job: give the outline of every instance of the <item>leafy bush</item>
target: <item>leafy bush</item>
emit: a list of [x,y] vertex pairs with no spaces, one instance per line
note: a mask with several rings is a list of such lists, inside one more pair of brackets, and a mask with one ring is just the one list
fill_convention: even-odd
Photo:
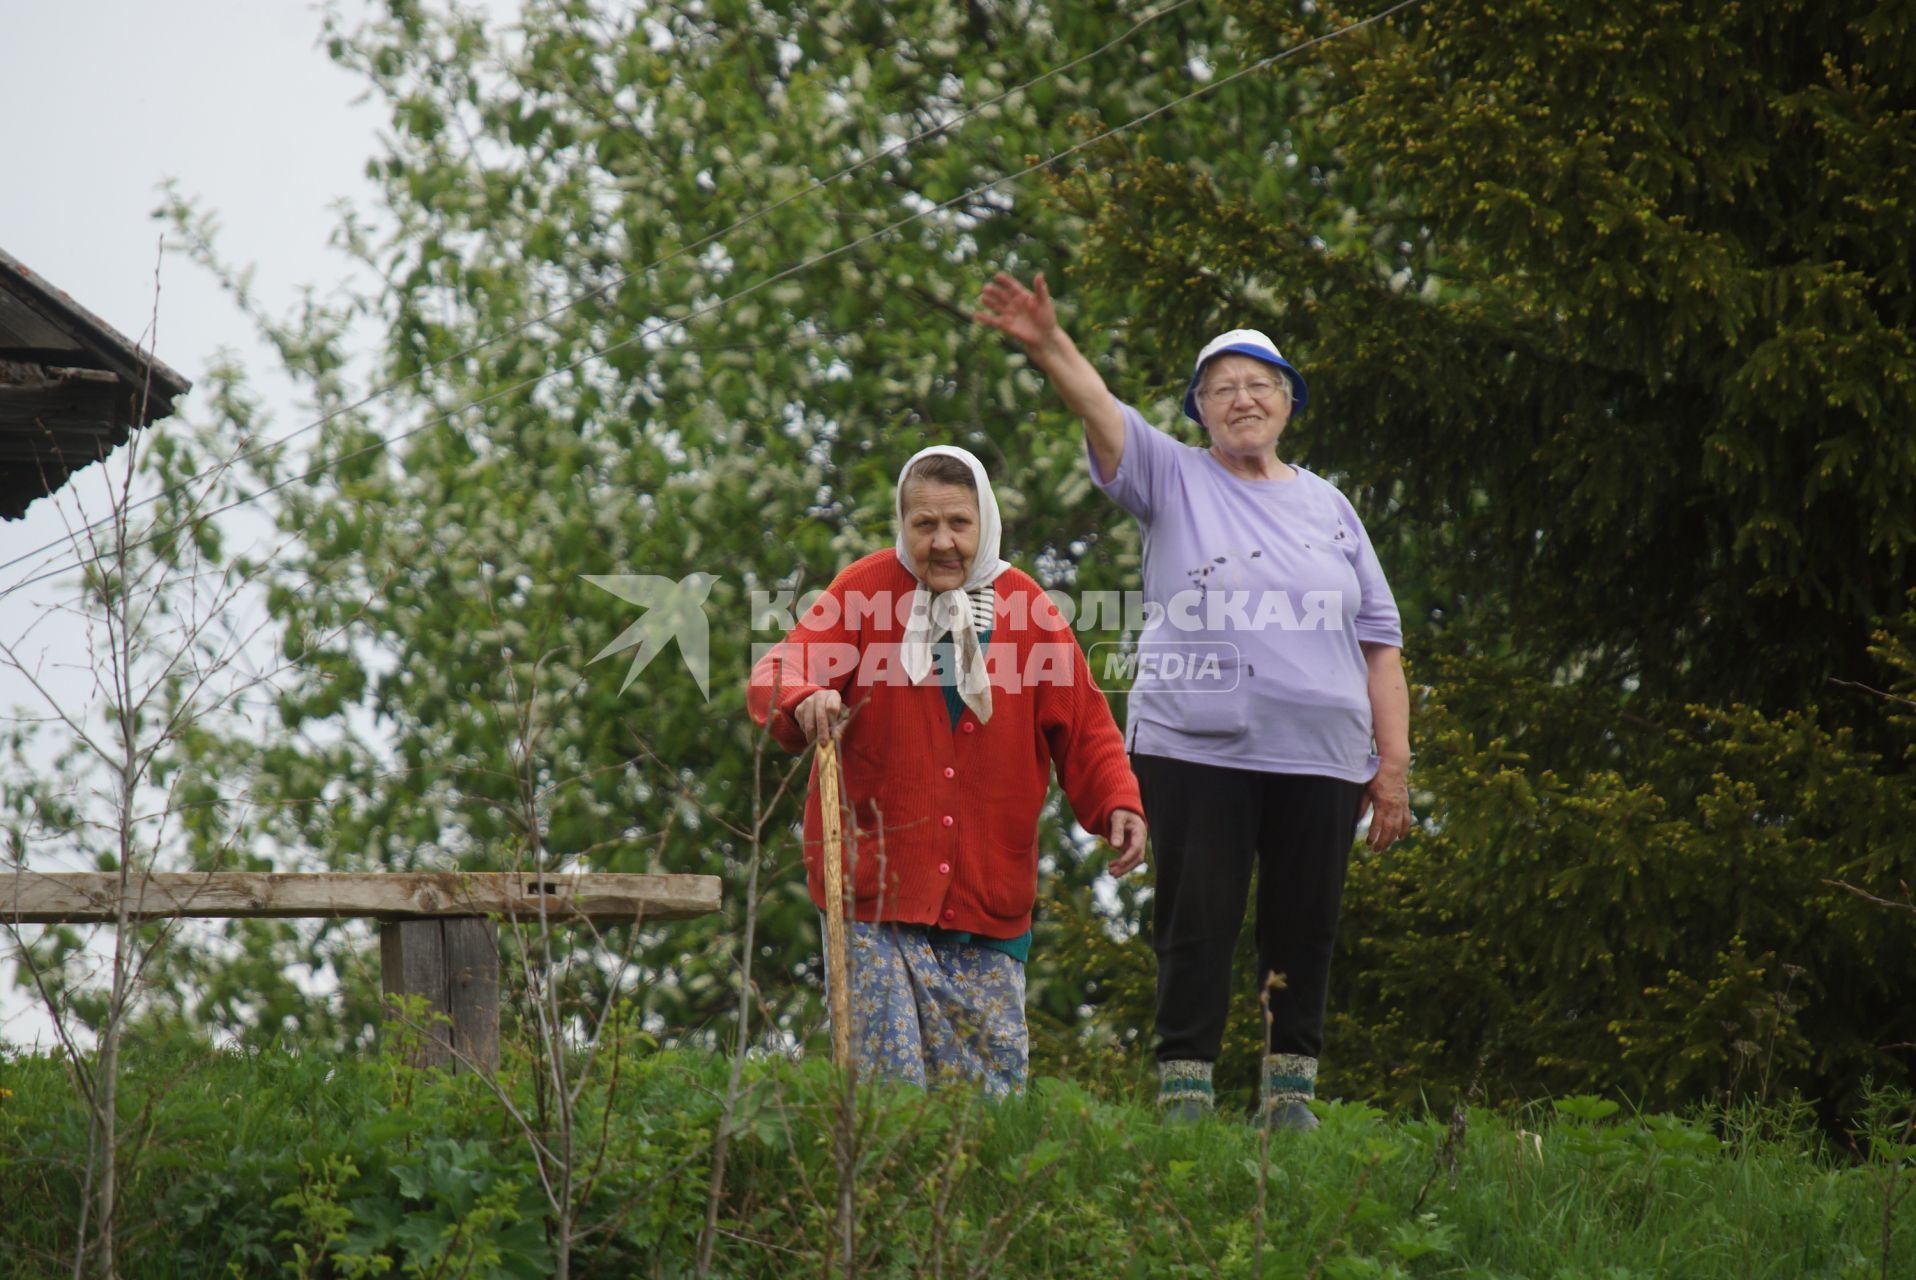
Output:
[[1778,1099],[1795,1092],[1820,1103],[1827,1120],[1855,1113],[1866,1077],[1911,1081],[1916,1012],[1907,994],[1916,976],[1916,920],[1848,893],[1838,882],[1884,890],[1916,879],[1916,804],[1904,763],[1860,746],[1850,731],[1826,729],[1813,710],[1768,716],[1746,709],[1685,708],[1651,720],[1640,712],[1476,660],[1440,663],[1438,691],[1422,711],[1420,781],[1436,819],[1415,839],[1353,868],[1336,983],[1329,1078],[1338,1089],[1397,1106],[1477,1080],[1500,1100],[1595,1091],[1661,1108],[1743,1094]]
[[[1828,1126],[1855,1114],[1868,1078],[1916,1086],[1916,910],[1860,897],[1845,884],[1889,899],[1916,880],[1916,722],[1903,701],[1916,687],[1916,609],[1875,644],[1891,678],[1868,745],[1810,709],[1769,716],[1744,707],[1647,709],[1480,656],[1437,657],[1417,716],[1419,759],[1413,782],[1420,829],[1386,853],[1353,857],[1336,960],[1320,1092],[1400,1109],[1480,1091],[1495,1102],[1590,1092],[1662,1109],[1746,1097],[1815,1100]],[[1037,961],[1067,970],[1060,985],[1088,992],[1090,1025],[1065,1036],[1053,1060],[1109,1045],[1128,1059],[1102,1073],[1120,1096],[1146,1096],[1153,997],[1149,944],[1114,927],[1085,895],[1054,894],[1046,906],[1056,940]],[[1238,989],[1217,1083],[1242,1105],[1252,1102],[1261,1036],[1247,923],[1236,964]]]

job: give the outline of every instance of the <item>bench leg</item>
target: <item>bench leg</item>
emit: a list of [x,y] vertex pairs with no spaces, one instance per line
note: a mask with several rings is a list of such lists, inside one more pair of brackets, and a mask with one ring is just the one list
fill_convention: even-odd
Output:
[[385,922],[380,930],[382,989],[385,998],[424,996],[431,1025],[424,1027],[414,1065],[469,1069],[496,1070],[499,1060],[499,955],[496,923],[481,916]]

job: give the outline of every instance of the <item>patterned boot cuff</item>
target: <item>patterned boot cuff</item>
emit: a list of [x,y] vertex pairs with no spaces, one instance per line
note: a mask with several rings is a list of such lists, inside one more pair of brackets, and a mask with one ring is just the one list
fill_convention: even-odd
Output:
[[1313,1098],[1318,1066],[1317,1058],[1293,1054],[1269,1054],[1264,1061],[1263,1091],[1266,1110],[1292,1102],[1308,1102]]
[[1189,1103],[1209,1111],[1215,1106],[1212,1079],[1213,1063],[1195,1060],[1172,1060],[1158,1063],[1160,1079],[1157,1106],[1162,1109]]

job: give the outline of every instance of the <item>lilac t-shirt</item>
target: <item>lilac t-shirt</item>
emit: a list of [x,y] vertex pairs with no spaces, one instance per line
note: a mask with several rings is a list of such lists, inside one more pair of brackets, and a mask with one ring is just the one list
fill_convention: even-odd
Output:
[[1228,767],[1366,781],[1377,771],[1363,642],[1402,647],[1399,613],[1369,539],[1348,500],[1331,483],[1295,465],[1293,479],[1254,481],[1234,476],[1206,449],[1182,445],[1120,402],[1125,428],[1123,455],[1116,474],[1106,479],[1090,457],[1091,475],[1103,491],[1141,521],[1146,622],[1135,651],[1126,736],[1130,751]]

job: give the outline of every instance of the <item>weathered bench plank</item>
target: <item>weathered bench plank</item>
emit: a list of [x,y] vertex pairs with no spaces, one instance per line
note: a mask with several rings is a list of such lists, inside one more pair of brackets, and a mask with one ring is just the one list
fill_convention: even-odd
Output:
[[[542,902],[547,918],[557,922],[649,922],[690,918],[719,910],[721,881],[716,876],[674,874],[598,873],[541,876],[521,873],[403,872],[282,873],[214,872],[206,873],[156,873],[134,879],[129,886],[129,915],[142,920],[182,917],[223,918],[369,917],[386,921],[471,916],[501,916],[522,921],[538,919]],[[119,912],[119,876],[115,873],[0,873],[0,920],[10,923],[111,922]]]
[[[412,1058],[421,1065],[490,1071],[499,1062],[499,961],[496,919],[536,922],[542,917],[555,924],[657,922],[709,914],[721,908],[720,878],[700,875],[595,873],[543,876],[521,873],[282,873],[214,872],[210,873],[157,873],[133,879],[126,888],[128,914],[132,919],[365,917],[380,920],[382,987],[385,997],[423,997],[427,1020],[414,1028],[417,1038]],[[107,923],[119,917],[121,886],[117,873],[0,873],[0,923]]]

